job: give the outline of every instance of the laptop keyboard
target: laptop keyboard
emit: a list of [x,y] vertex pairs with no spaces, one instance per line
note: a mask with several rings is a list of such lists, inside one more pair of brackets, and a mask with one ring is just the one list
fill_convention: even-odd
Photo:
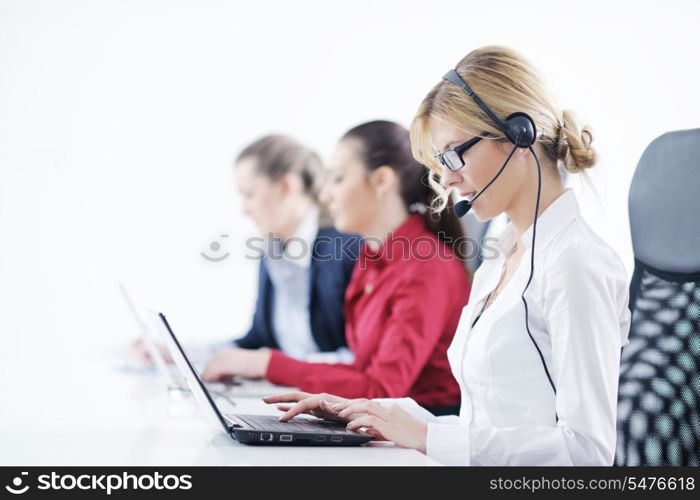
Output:
[[240,420],[256,430],[261,430],[277,432],[292,432],[348,434],[345,424],[321,420],[302,418],[293,419],[287,422],[280,422],[276,416],[256,415],[245,415],[235,414],[230,417]]

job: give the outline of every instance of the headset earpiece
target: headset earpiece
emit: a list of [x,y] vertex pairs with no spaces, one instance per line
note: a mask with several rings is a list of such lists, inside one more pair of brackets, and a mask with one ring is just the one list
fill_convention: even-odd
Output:
[[533,145],[536,139],[536,128],[534,120],[524,112],[516,112],[510,115],[504,121],[500,118],[490,109],[461,77],[456,70],[451,69],[442,77],[445,79],[458,86],[487,114],[500,130],[504,133],[511,143],[518,147],[527,148]]
[[504,122],[505,128],[504,132],[510,141],[518,147],[527,148],[534,144],[536,137],[536,127],[534,122],[530,116],[523,112],[515,112],[507,117]]

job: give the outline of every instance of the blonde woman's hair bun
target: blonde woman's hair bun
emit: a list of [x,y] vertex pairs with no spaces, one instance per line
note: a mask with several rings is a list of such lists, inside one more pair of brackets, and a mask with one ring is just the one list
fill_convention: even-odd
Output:
[[555,142],[554,148],[556,159],[561,160],[566,171],[573,173],[578,173],[594,166],[597,160],[597,155],[596,151],[592,146],[593,136],[591,128],[587,126],[581,127],[574,112],[570,110],[563,110],[560,121]]

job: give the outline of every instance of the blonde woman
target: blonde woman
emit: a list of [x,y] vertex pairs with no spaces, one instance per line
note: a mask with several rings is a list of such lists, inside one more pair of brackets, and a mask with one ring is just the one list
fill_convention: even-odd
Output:
[[[292,393],[266,398],[268,403],[280,403],[283,421],[303,412],[348,421],[348,426],[423,452],[446,465],[612,465],[616,439],[616,405],[621,345],[626,344],[630,320],[627,276],[620,258],[582,219],[574,192],[564,188],[558,167],[575,174],[593,166],[596,160],[590,129],[580,126],[572,112],[560,110],[531,65],[521,55],[504,47],[484,47],[467,54],[454,69],[463,82],[494,113],[491,117],[461,85],[444,78],[424,97],[411,128],[413,155],[432,171],[433,185],[445,203],[451,190],[471,200],[476,217],[483,222],[505,212],[511,221],[498,238],[499,258],[484,262],[474,275],[470,300],[463,312],[447,356],[462,393],[459,415],[434,417],[411,399],[348,400],[325,394]],[[534,119],[533,145],[522,147],[517,137],[508,137],[494,119],[506,119],[519,111]]]

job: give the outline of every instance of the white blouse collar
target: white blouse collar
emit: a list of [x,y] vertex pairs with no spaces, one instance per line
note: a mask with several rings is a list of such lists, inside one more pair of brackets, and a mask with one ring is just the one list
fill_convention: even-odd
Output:
[[[536,244],[539,248],[543,248],[559,230],[568,222],[577,217],[580,213],[579,206],[574,192],[571,188],[567,188],[537,219],[537,239]],[[501,255],[506,255],[515,243],[514,228],[511,220],[499,235],[497,239],[496,245]],[[533,226],[532,223],[521,237],[521,241],[526,248],[531,247]]]

